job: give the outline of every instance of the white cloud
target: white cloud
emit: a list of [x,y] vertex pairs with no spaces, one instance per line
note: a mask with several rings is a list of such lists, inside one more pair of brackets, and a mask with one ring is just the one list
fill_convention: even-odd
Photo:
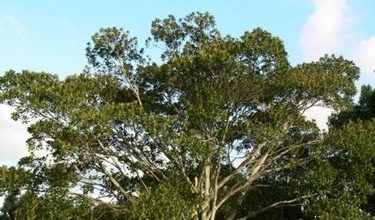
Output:
[[310,0],[314,7],[314,9],[308,20],[303,26],[300,37],[300,41],[303,51],[303,61],[309,61],[316,60],[325,54],[336,53],[342,53],[348,58],[352,59],[359,66],[364,77],[368,77],[375,78],[375,35],[364,38],[360,32],[356,31],[356,27],[353,26],[355,20],[358,21],[359,12],[353,12],[346,0]]
[[316,106],[307,110],[304,115],[308,120],[314,120],[319,128],[322,130],[328,130],[328,117],[333,113],[333,109],[332,109],[325,107]]
[[10,115],[12,111],[11,107],[1,104],[0,105],[0,164],[16,164],[17,160],[26,155],[27,155],[27,149],[25,141],[29,136],[27,129],[25,125],[20,123],[21,122],[16,122],[10,119]]
[[[370,76],[375,77],[375,36],[367,38],[361,38],[361,33],[355,31],[355,27],[353,27],[354,21],[357,16],[352,10],[345,0],[310,0],[314,6],[314,9],[308,20],[303,26],[300,37],[300,41],[303,51],[303,61],[309,61],[316,60],[325,54],[336,53],[341,53],[354,60],[357,65],[361,68],[361,73],[365,76]],[[327,130],[328,117],[332,114],[333,110],[328,108],[320,107],[315,107],[308,110],[305,114],[306,118],[310,120],[315,120],[319,128],[323,130]]]
[[354,18],[350,11],[350,9],[345,0],[312,0],[315,9],[303,27],[300,40],[303,50],[304,60],[310,61],[311,60],[315,60],[327,53],[335,53],[339,52],[344,43],[345,39],[344,40],[345,32],[350,28]]
[[26,39],[26,30],[17,17],[14,16],[9,14],[2,14],[4,15],[0,15],[0,36],[6,34],[13,34],[19,38],[23,40]]
[[374,74],[375,66],[375,36],[365,39],[361,40],[358,44],[357,48],[354,55],[354,59],[357,65],[361,68],[361,72],[366,75],[369,76],[375,77],[375,72]]

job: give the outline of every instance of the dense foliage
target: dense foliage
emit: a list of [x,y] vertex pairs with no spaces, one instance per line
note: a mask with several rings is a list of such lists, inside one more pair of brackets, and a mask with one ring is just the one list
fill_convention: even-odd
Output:
[[353,63],[341,57],[324,56],[319,61],[290,66],[282,40],[259,28],[246,32],[240,37],[224,36],[216,29],[213,17],[206,13],[193,13],[181,19],[170,16],[162,20],[157,19],[152,22],[151,37],[146,43],[161,48],[161,62],[156,63],[145,56],[145,49],[138,46],[137,39],[118,28],[104,28],[94,35],[87,47],[88,67],[83,73],[61,79],[50,73],[27,71],[17,72],[10,70],[0,77],[0,102],[14,107],[13,119],[28,123],[31,137],[28,141],[30,156],[21,159],[16,167],[1,167],[0,194],[6,196],[1,212],[1,219],[256,219],[361,219],[371,216],[372,212],[366,205],[373,192],[373,160],[375,153],[375,123],[371,120],[346,123],[340,115],[331,121],[343,126],[331,126],[329,133],[322,133],[314,122],[308,121],[303,115],[305,111],[317,105],[329,107],[342,112],[349,112],[352,108],[352,98],[356,92],[354,82],[359,76],[359,70]]

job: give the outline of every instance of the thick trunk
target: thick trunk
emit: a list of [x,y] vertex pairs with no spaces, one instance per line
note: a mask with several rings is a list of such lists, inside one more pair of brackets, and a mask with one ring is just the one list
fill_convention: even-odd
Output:
[[202,188],[203,188],[203,194],[205,201],[202,212],[201,217],[202,220],[209,220],[210,199],[211,178],[211,168],[209,164],[205,164],[204,171],[204,184]]
[[215,207],[212,211],[211,209],[210,218],[210,220],[215,220],[216,214],[217,209]]

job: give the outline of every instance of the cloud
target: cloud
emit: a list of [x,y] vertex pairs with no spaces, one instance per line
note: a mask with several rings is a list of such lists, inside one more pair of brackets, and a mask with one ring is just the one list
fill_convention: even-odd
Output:
[[27,149],[25,141],[29,136],[27,129],[25,125],[20,123],[21,122],[16,122],[10,119],[10,115],[12,111],[11,107],[1,104],[0,105],[0,164],[15,164],[19,159],[27,154]]
[[24,40],[25,38],[26,40],[26,29],[21,23],[18,18],[14,16],[9,14],[2,14],[4,15],[0,15],[0,36],[5,34],[9,34],[9,33],[13,34],[19,38]]
[[326,131],[328,130],[328,117],[334,112],[333,109],[331,109],[326,107],[314,106],[306,111],[304,115],[308,120],[314,120],[319,128]]
[[[325,54],[342,52],[344,47],[349,39],[345,39],[351,29],[354,19],[354,15],[346,1],[347,0],[310,0],[314,7],[314,10],[302,28],[301,34],[299,40],[303,50],[303,61],[309,61],[316,60]],[[319,128],[322,130],[328,130],[328,118],[334,110],[329,108],[316,106],[305,112],[304,116],[309,120],[314,120]]]
[[325,54],[336,53],[344,53],[345,56],[355,61],[355,63],[360,67],[362,75],[366,77],[375,77],[375,36],[371,36],[366,38],[360,37],[362,34],[353,27],[354,22],[358,16],[352,10],[346,0],[310,0],[314,7],[313,11],[309,18],[302,28],[300,37],[300,41],[303,51],[303,61],[309,61],[316,60]]
[[367,76],[370,76],[375,77],[375,72],[374,74],[375,66],[375,36],[373,36],[366,39],[361,40],[358,44],[357,48],[354,55],[354,59],[357,65],[361,68],[361,72]]
[[345,32],[349,30],[353,22],[354,18],[348,5],[345,0],[311,0],[314,6],[314,10],[305,24],[302,29],[300,40],[301,45],[302,45],[304,60],[315,60],[327,53],[338,53],[343,46],[345,39],[344,40]]

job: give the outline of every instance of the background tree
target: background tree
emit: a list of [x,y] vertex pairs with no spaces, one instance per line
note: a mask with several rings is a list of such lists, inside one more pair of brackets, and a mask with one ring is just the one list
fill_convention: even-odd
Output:
[[[214,18],[206,13],[194,13],[177,20],[174,16],[153,20],[149,42],[162,48],[162,63],[153,63],[144,57],[144,49],[138,47],[136,38],[117,28],[102,29],[94,35],[86,50],[90,67],[82,74],[69,76],[62,80],[50,73],[25,71],[18,73],[10,71],[0,78],[0,101],[15,107],[13,118],[30,123],[29,130],[32,136],[28,141],[31,156],[21,159],[18,167],[4,175],[4,183],[17,172],[24,173],[14,192],[6,184],[2,188],[9,202],[4,207],[9,216],[17,210],[30,209],[25,201],[36,201],[32,209],[46,210],[53,203],[63,198],[65,215],[85,219],[109,215],[113,219],[189,219],[225,219],[256,218],[263,215],[276,217],[280,207],[309,207],[313,210],[321,210],[309,217],[325,218],[340,209],[354,210],[346,214],[352,218],[362,216],[359,195],[366,196],[372,189],[363,178],[371,169],[356,175],[360,162],[367,165],[373,152],[368,148],[373,142],[362,132],[373,128],[371,123],[359,126],[352,126],[325,134],[321,134],[315,123],[306,120],[302,113],[315,105],[328,106],[340,111],[350,106],[359,72],[354,63],[341,57],[326,56],[315,62],[301,64],[293,67],[289,64],[283,42],[260,28],[245,33],[239,38],[221,35],[215,26]],[[355,161],[345,168],[353,171],[344,176],[334,161],[342,151],[353,153]],[[36,212],[39,218],[45,218],[44,211]],[[324,209],[328,203],[330,209]]]
[[332,115],[330,119],[330,123],[331,127],[342,127],[348,124],[353,123],[360,121],[372,120],[375,116],[375,92],[370,85],[365,85],[363,86],[362,86],[358,104],[354,105],[351,108],[341,112],[337,114]]
[[[362,86],[360,96],[357,104],[346,110],[338,113],[331,116],[330,121],[330,125],[331,129],[340,129],[350,127],[354,125],[360,126],[361,125],[365,125],[374,124],[375,112],[375,91],[370,85]],[[342,167],[346,166],[350,163],[358,162],[358,170],[356,170],[357,176],[364,169],[372,171],[368,173],[369,174],[362,177],[362,180],[371,186],[366,186],[373,191],[374,187],[375,180],[374,171],[374,164],[375,158],[373,154],[370,154],[366,161],[366,162],[359,161],[352,158],[345,158],[345,160],[342,160],[340,166]],[[361,209],[366,212],[368,216],[375,216],[375,198],[373,193],[368,196],[360,198],[362,199]],[[362,142],[363,146],[369,146],[366,150],[367,152],[372,150],[375,146],[374,140],[369,136],[373,135],[372,133],[373,127],[363,131],[362,138]],[[364,151],[363,154],[367,154]],[[346,157],[350,155],[348,154]]]

